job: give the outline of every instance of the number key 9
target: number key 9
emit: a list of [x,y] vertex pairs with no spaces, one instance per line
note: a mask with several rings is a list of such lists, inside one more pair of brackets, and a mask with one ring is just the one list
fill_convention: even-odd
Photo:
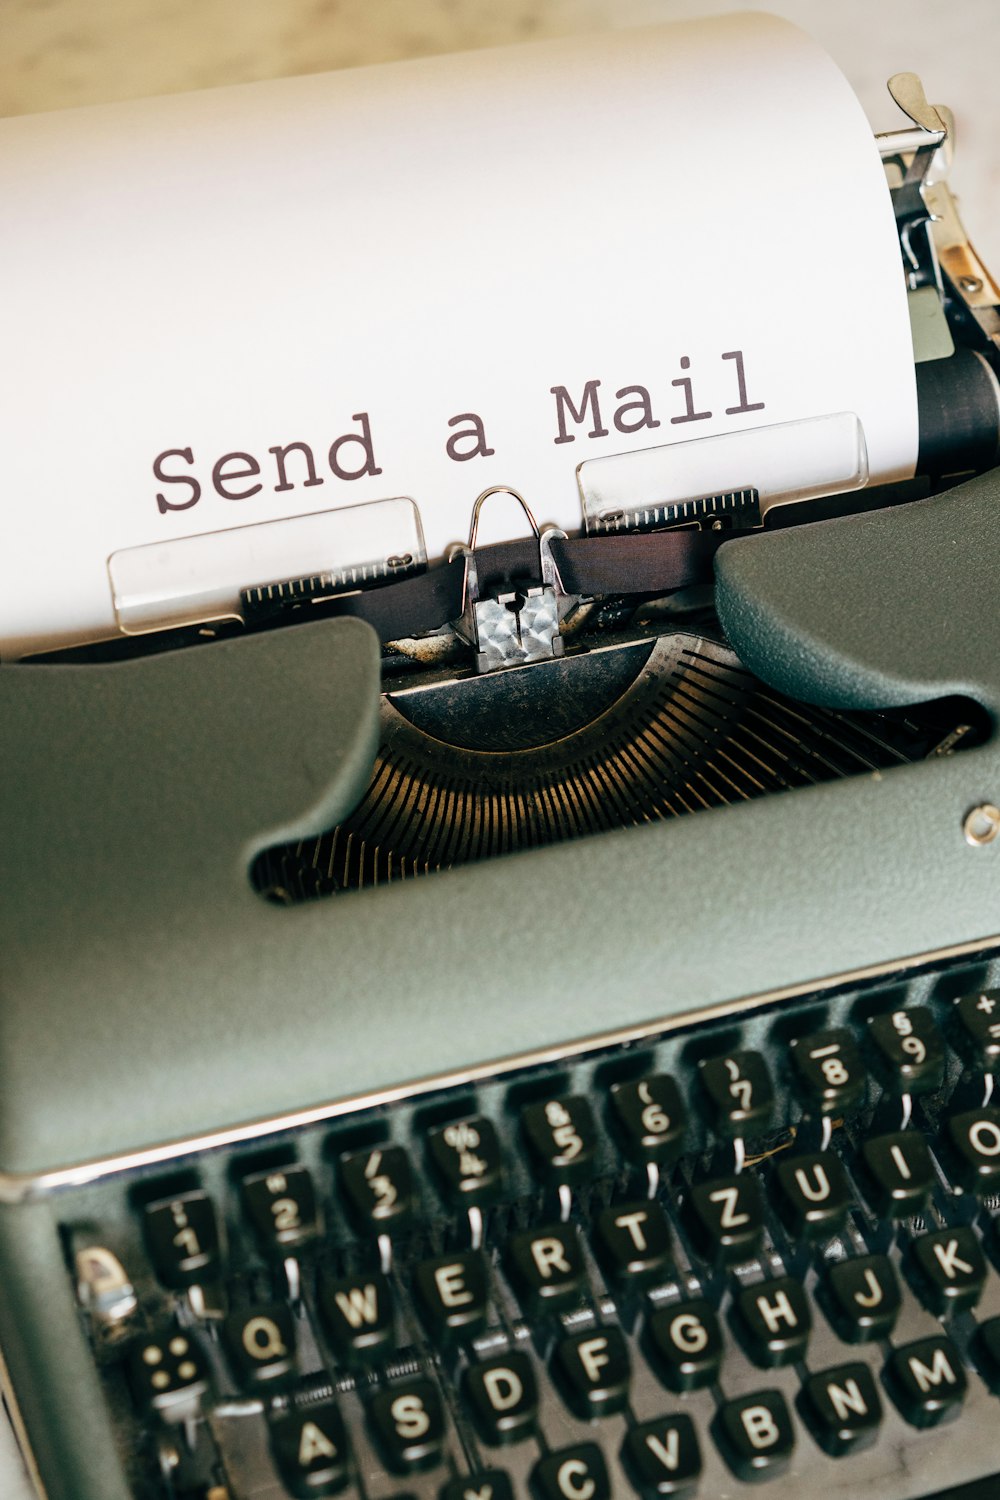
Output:
[[243,1202],[263,1252],[282,1259],[321,1231],[313,1181],[308,1168],[295,1164],[244,1177],[241,1185]]
[[874,1017],[869,1023],[869,1034],[873,1049],[875,1066],[885,1087],[893,1093],[923,1093],[936,1091],[943,1082],[945,1059],[943,1039],[931,1012],[926,1006],[917,1006]]

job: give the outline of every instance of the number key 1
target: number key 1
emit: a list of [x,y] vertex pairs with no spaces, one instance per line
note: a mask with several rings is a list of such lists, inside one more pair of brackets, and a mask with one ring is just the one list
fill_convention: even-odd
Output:
[[319,1233],[320,1224],[312,1176],[307,1168],[301,1165],[291,1165],[246,1176],[241,1183],[243,1202],[264,1253],[282,1258]]
[[848,1113],[860,1103],[866,1090],[867,1077],[858,1048],[850,1031],[839,1028],[820,1031],[793,1042],[791,1052],[797,1089],[808,1115],[832,1115]]

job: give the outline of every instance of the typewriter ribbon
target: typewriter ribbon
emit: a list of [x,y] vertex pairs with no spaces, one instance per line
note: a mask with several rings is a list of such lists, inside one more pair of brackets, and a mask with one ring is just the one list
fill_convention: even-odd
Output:
[[[807,435],[818,422],[828,442],[799,442],[795,494],[912,476],[918,443],[913,354],[896,228],[877,147],[856,98],[825,53],[792,26],[766,16],[741,16],[0,122],[2,392],[0,426],[6,483],[0,568],[0,653],[7,659],[118,633],[107,559],[139,557],[170,593],[179,543],[263,524],[259,585],[278,577],[291,518],[319,516],[320,552],[308,570],[339,572],[440,558],[468,532],[472,498],[491,485],[512,485],[531,499],[541,522],[578,536],[584,524],[578,467],[658,448],[694,493],[711,494],[720,463],[735,489],[760,483],[740,470],[739,434],[766,428]],[[183,571],[211,574],[220,552],[184,551]],[[785,448],[757,433],[756,453]]]

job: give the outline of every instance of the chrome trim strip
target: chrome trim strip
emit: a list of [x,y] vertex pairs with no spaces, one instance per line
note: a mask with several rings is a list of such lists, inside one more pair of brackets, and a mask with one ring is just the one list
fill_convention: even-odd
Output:
[[309,1126],[368,1108],[387,1105],[444,1087],[466,1087],[517,1068],[542,1065],[671,1032],[696,1019],[710,1021],[784,1000],[1000,949],[1000,933],[985,938],[838,973],[831,976],[686,1011],[641,1024],[477,1064],[466,1069],[428,1077],[375,1092],[349,1096],[344,1099],[126,1153],[35,1173],[0,1173],[0,1204],[19,1204],[59,1190],[83,1186],[109,1176],[153,1166],[196,1153],[237,1145],[265,1136]]
[[28,1482],[33,1488],[39,1500],[47,1500],[48,1493],[43,1483],[17,1399],[2,1350],[0,1350],[0,1394],[2,1394],[4,1410],[0,1411],[0,1422],[8,1420],[25,1467]]

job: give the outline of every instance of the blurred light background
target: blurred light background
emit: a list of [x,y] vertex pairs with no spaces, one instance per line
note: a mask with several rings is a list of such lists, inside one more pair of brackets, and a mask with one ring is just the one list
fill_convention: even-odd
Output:
[[[1000,262],[1000,94],[994,63],[1000,32],[999,0],[746,0],[0,0],[0,115],[45,110],[520,41],[736,10],[769,9],[798,22],[824,43],[851,80],[875,128],[890,128],[899,118],[883,87],[890,73],[912,69],[923,76],[930,98],[952,105],[957,119],[957,156],[952,183],[961,194],[967,225],[995,272]],[[733,149],[753,153],[753,121],[748,119],[746,135]]]

